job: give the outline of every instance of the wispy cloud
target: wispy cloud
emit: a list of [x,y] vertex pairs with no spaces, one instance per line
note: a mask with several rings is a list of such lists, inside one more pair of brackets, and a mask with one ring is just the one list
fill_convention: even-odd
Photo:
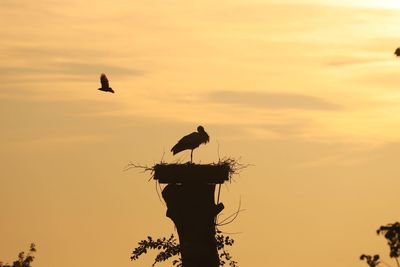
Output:
[[143,73],[142,71],[133,69],[116,66],[115,65],[90,63],[70,62],[57,62],[39,66],[23,67],[0,67],[0,75],[3,76],[15,75],[36,74],[60,74],[80,76],[84,76],[88,74],[98,73],[102,71],[114,72],[115,74],[122,75],[139,75]]
[[355,66],[369,64],[377,63],[386,61],[386,59],[382,59],[375,58],[371,59],[365,58],[345,58],[341,59],[338,59],[330,61],[327,62],[326,65],[334,67],[338,67]]
[[331,111],[340,110],[342,107],[336,103],[328,101],[318,97],[308,95],[298,94],[262,92],[248,91],[249,92],[227,91],[217,91],[209,94],[207,97],[210,101],[221,103],[241,105],[253,107],[259,107],[267,109],[290,109],[313,110],[320,110]]
[[27,77],[31,83],[32,82],[43,79],[42,75],[45,76],[47,81],[52,80],[51,76],[58,76],[58,80],[68,81],[69,80],[75,80],[90,75],[98,75],[103,72],[112,73],[113,76],[142,75],[144,72],[140,70],[132,69],[108,64],[96,63],[66,62],[55,62],[36,66],[22,67],[0,67],[0,77],[3,82],[20,83],[26,82]]
[[0,64],[0,76],[2,82],[11,83],[22,83],[27,81],[32,82],[45,79],[50,82],[55,76],[59,80],[65,81],[74,80],[78,80],[89,75],[98,75],[103,72],[109,73],[113,76],[134,76],[143,75],[144,71],[138,68],[133,67],[120,64],[115,58],[120,58],[124,55],[114,55],[113,57],[104,55],[104,52],[94,49],[90,49],[71,47],[52,47],[33,45],[17,45],[13,46],[5,46],[0,51],[6,55],[7,64]]

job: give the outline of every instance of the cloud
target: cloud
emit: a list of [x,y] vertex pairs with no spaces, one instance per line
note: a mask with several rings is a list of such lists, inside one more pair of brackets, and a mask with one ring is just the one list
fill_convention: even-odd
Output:
[[0,118],[2,122],[3,129],[0,134],[0,138],[7,140],[9,144],[30,143],[37,145],[48,143],[48,145],[76,144],[89,142],[101,142],[120,131],[123,126],[127,123],[127,119],[105,117],[100,114],[107,112],[118,110],[122,107],[119,104],[103,100],[41,100],[1,99],[0,97]]
[[325,64],[328,66],[339,67],[352,66],[370,64],[377,63],[386,61],[386,59],[374,59],[350,58],[346,58],[348,59],[343,59],[330,61]]
[[98,74],[102,72],[110,72],[114,73],[118,75],[140,75],[142,72],[138,70],[115,66],[116,65],[89,63],[67,62],[61,62],[59,63],[51,63],[46,65],[29,67],[0,67],[0,76],[14,76],[34,74],[44,74],[48,75],[55,74],[67,75],[78,76],[85,76],[89,74]]
[[48,59],[58,58],[62,57],[71,59],[78,58],[96,58],[101,52],[95,49],[87,49],[79,47],[79,48],[68,46],[70,47],[61,47],[37,45],[33,44],[26,45],[22,45],[18,43],[8,47],[6,51],[14,56],[19,57],[23,57],[29,59],[37,59],[50,58]]
[[261,124],[253,123],[209,123],[203,125],[212,138],[211,142],[218,141],[225,141],[230,142],[234,140],[238,142],[243,142],[244,140],[247,142],[264,142],[293,139],[294,140],[308,140],[305,136],[311,123],[304,120],[300,121],[290,120],[292,119],[286,119],[279,123],[259,123]]
[[303,121],[286,121],[288,122],[276,123],[268,123],[259,125],[255,125],[261,129],[268,130],[276,133],[276,134],[288,136],[289,135],[295,135],[303,132],[309,124],[309,122]]
[[341,106],[332,102],[330,102],[318,97],[300,94],[291,94],[260,92],[251,91],[249,92],[225,91],[217,91],[209,94],[208,99],[214,102],[229,104],[233,104],[254,107],[259,107],[267,109],[289,109],[312,110],[320,110],[331,111],[340,110]]
[[[32,82],[46,78],[46,81],[50,81],[55,77],[59,80],[67,81],[72,80],[87,79],[86,76],[98,75],[103,72],[110,74],[114,77],[119,76],[135,76],[142,75],[145,71],[129,66],[123,66],[116,63],[106,62],[111,59],[101,55],[103,51],[77,48],[49,47],[45,47],[33,45],[15,45],[17,46],[5,48],[3,51],[9,57],[8,64],[0,64],[0,77],[3,82],[12,83],[22,83],[27,81]],[[124,55],[117,55],[120,57]]]

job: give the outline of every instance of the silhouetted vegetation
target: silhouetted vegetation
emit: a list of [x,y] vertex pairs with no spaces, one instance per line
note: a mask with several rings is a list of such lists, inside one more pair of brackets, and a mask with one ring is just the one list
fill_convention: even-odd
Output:
[[400,266],[398,259],[400,254],[400,224],[399,222],[395,222],[395,223],[382,226],[377,230],[377,235],[382,234],[388,240],[388,244],[390,248],[390,257],[395,259],[397,266]]
[[[172,264],[177,267],[182,267],[182,260],[180,256],[180,246],[175,238],[173,234],[168,238],[163,238],[153,239],[152,237],[148,236],[146,240],[139,241],[139,246],[135,248],[132,253],[131,260],[137,260],[142,254],[146,254],[148,250],[160,250],[160,252],[158,253],[152,266],[156,264],[170,259],[174,257],[176,258],[172,260]],[[220,262],[220,266],[224,266],[228,262],[230,267],[238,267],[238,263],[232,259],[232,257],[229,252],[225,248],[225,246],[233,246],[234,240],[228,236],[224,236],[223,234],[216,234],[216,246],[219,253]]]
[[[399,222],[395,222],[395,223],[382,226],[376,231],[378,235],[381,234],[387,239],[390,250],[390,254],[389,254],[391,258],[394,258],[398,267],[400,267],[399,261],[398,259],[400,255],[400,224]],[[366,260],[367,264],[371,267],[375,267],[379,265],[381,263],[379,255],[376,255],[372,256],[363,254],[360,256],[360,260]]]
[[0,267],[31,267],[31,263],[33,262],[34,258],[33,254],[37,251],[36,250],[35,244],[31,243],[29,251],[26,255],[23,251],[18,254],[18,259],[15,261],[14,261],[12,265],[6,264],[2,264],[4,263],[0,262]]
[[379,258],[381,258],[377,254],[373,256],[369,255],[362,254],[360,257],[360,260],[366,260],[367,264],[371,267],[375,267],[380,263]]
[[226,262],[225,261],[229,262],[229,266],[234,267],[238,267],[238,263],[236,261],[232,260],[232,257],[229,252],[225,250],[225,246],[233,246],[234,242],[234,240],[228,236],[224,236],[223,234],[218,234],[216,235],[217,249],[219,253],[220,261],[220,266],[224,266]]
[[[147,237],[147,240],[141,240],[138,247],[136,247],[132,253],[131,260],[137,260],[142,254],[146,254],[148,250],[154,249],[161,250],[157,255],[153,264],[154,265],[159,262],[165,261],[171,258],[180,254],[180,246],[175,238],[173,234],[168,239],[164,237],[165,238],[159,238],[155,240],[150,236]],[[173,265],[177,265],[178,267],[182,266],[181,258],[173,260]]]

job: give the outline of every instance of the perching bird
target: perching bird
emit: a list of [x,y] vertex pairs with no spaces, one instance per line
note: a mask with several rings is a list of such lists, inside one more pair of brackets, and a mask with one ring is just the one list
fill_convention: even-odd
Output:
[[399,57],[400,55],[400,47],[396,49],[394,53],[395,55]]
[[200,144],[209,142],[209,135],[207,134],[202,126],[197,126],[197,131],[185,136],[181,139],[179,141],[171,150],[172,153],[173,151],[173,155],[174,155],[182,151],[189,149],[191,150],[191,161],[192,163],[193,150],[198,147],[199,147]]
[[105,74],[103,72],[100,77],[101,87],[102,88],[98,88],[98,90],[102,90],[101,91],[114,93],[114,90],[110,87],[109,86],[109,82]]

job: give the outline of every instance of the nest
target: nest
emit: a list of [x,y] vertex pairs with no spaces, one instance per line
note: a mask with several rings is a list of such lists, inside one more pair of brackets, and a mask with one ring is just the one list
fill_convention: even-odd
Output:
[[132,163],[128,164],[127,169],[136,168],[140,168],[144,171],[150,171],[153,179],[157,180],[160,183],[173,183],[177,184],[184,183],[198,183],[221,184],[232,179],[233,175],[237,174],[244,168],[248,166],[241,164],[238,161],[232,158],[225,158],[216,163],[206,164],[184,163],[185,164],[177,163],[167,163],[163,162],[156,164],[152,167],[136,165]]

